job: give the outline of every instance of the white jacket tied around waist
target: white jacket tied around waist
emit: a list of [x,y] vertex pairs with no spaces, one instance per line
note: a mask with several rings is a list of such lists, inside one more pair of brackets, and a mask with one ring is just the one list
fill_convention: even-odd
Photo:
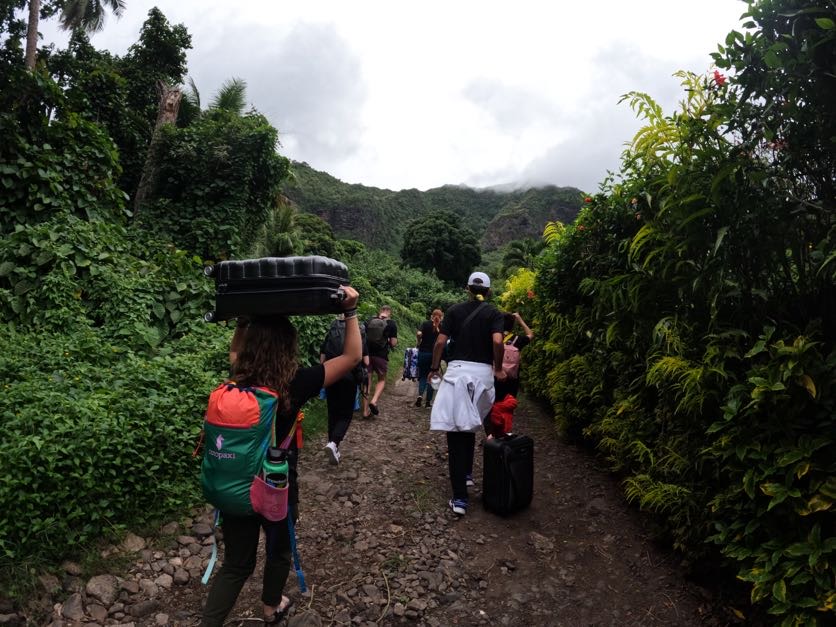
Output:
[[432,408],[430,422],[430,431],[476,431],[482,427],[482,421],[489,413],[495,398],[493,370],[491,365],[472,361],[451,361],[449,365],[436,395]]

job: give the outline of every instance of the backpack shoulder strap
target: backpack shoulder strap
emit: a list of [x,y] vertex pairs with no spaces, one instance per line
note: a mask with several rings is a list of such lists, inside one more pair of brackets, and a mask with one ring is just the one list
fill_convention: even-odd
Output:
[[474,310],[463,322],[458,332],[460,332],[470,323],[480,310],[488,304],[485,302],[481,302]]

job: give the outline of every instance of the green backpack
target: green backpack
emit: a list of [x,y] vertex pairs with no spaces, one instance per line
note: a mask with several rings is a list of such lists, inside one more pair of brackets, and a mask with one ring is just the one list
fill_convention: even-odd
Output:
[[256,475],[260,473],[267,448],[273,436],[272,428],[278,407],[278,394],[265,388],[242,387],[232,382],[222,384],[211,393],[204,423],[205,448],[201,471],[201,483],[205,499],[224,513],[235,516],[248,516],[254,514],[250,496],[250,489]]

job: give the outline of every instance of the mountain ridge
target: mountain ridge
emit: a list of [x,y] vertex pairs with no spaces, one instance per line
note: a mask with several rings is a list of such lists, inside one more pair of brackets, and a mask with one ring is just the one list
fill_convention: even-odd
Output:
[[326,172],[316,170],[305,162],[292,162],[292,178],[284,185],[283,194],[301,211],[316,215],[328,222],[337,236],[358,240],[371,247],[384,249],[397,254],[401,249],[403,235],[410,220],[436,210],[449,210],[461,215],[465,224],[475,232],[480,239],[484,253],[495,250],[516,239],[539,237],[547,221],[559,220],[565,222],[573,220],[582,205],[583,191],[573,187],[541,186],[502,192],[492,188],[472,188],[465,185],[447,184],[423,191],[413,188],[396,191],[353,183],[346,183]]

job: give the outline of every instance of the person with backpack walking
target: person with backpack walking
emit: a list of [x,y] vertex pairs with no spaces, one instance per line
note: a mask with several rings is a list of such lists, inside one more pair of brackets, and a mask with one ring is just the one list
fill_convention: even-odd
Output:
[[448,504],[453,513],[459,516],[466,514],[468,503],[468,484],[472,485],[471,475],[475,445],[475,432],[482,428],[494,402],[494,379],[504,380],[506,374],[502,371],[504,318],[497,308],[486,301],[490,294],[490,280],[487,274],[473,271],[468,280],[469,301],[451,306],[443,317],[433,351],[429,376],[438,375],[442,356],[448,339],[452,340],[448,365],[432,408],[429,430],[446,432],[448,451],[448,467],[453,495]]
[[418,396],[415,402],[415,407],[421,407],[426,393],[426,407],[431,408],[434,391],[432,387],[428,385],[428,377],[432,360],[432,352],[440,330],[440,325],[444,315],[441,309],[434,309],[429,320],[423,322],[417,333],[418,345]]
[[[363,383],[369,363],[369,359],[364,330],[361,326],[362,354],[362,362],[348,374],[325,389],[328,415],[328,441],[324,449],[331,464],[335,465],[339,463],[341,455],[338,448],[345,437],[352,419],[359,388]],[[323,342],[320,352],[320,362],[324,363],[343,353],[344,347],[346,325],[343,314],[338,314],[331,326]]]
[[[342,302],[345,321],[345,344],[341,354],[313,367],[301,368],[298,364],[297,332],[286,316],[257,317],[238,325],[234,334],[230,351],[233,379],[222,384],[211,395],[206,417],[207,433],[210,422],[219,434],[207,440],[201,482],[210,501],[219,508],[225,548],[223,564],[208,594],[202,621],[203,627],[221,627],[232,608],[245,582],[255,569],[261,529],[265,534],[266,557],[262,587],[262,614],[265,624],[276,625],[285,617],[290,606],[290,599],[282,594],[291,566],[291,521],[297,516],[298,486],[296,478],[296,441],[293,437],[299,421],[299,409],[324,386],[328,387],[345,377],[362,359],[362,343],[356,310],[358,294],[352,287],[342,286],[347,298]],[[228,476],[250,468],[249,453],[260,471],[267,441],[260,435],[248,448],[241,443],[250,431],[265,426],[274,444],[268,451],[287,452],[288,472],[284,477],[289,493],[289,507],[283,519],[267,518],[266,513],[256,513],[253,495],[258,485],[251,471],[245,473],[243,491]],[[236,503],[235,513],[219,506],[219,502]],[[236,488],[235,494],[225,493],[226,483]],[[224,476],[211,476],[206,468],[214,468],[216,475],[225,472]],[[278,438],[285,438],[280,449],[274,448]],[[242,514],[238,510],[249,505],[249,511]]]
[[[495,380],[495,389],[496,401],[502,401],[508,393],[517,398],[519,391],[520,352],[533,340],[534,335],[518,312],[504,314],[504,339],[503,370],[506,376],[504,381]],[[523,330],[523,335],[514,334],[514,329],[517,322]]]
[[376,375],[376,381],[373,394],[370,398],[364,399],[364,406],[363,417],[367,418],[371,415],[379,415],[378,403],[385,387],[388,364],[389,352],[397,346],[397,336],[398,332],[396,323],[391,319],[391,307],[385,305],[380,308],[378,315],[365,323],[366,340],[368,348],[370,369],[369,374],[369,389],[371,389],[372,374]]

